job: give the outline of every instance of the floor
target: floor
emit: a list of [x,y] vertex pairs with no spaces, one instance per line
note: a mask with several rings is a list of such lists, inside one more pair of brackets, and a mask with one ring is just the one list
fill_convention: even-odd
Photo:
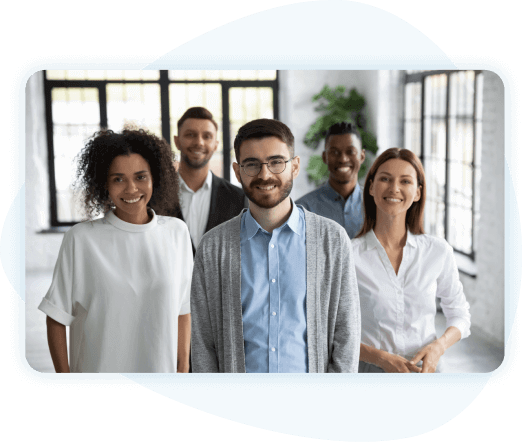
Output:
[[[27,272],[26,274],[26,357],[30,366],[41,372],[54,372],[52,363],[47,344],[45,321],[45,315],[37,309],[38,305],[50,286],[53,272]],[[443,372],[452,373],[483,373],[492,371],[498,367],[503,360],[504,353],[502,348],[486,340],[479,331],[473,328],[470,338],[461,341],[450,348],[443,357]],[[436,327],[438,336],[445,331],[445,318],[440,312],[436,319]]]

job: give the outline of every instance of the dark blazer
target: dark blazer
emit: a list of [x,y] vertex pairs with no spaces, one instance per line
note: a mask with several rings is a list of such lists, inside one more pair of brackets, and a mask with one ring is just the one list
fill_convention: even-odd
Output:
[[[248,207],[248,201],[242,189],[234,185],[222,178],[217,177],[212,172],[212,187],[208,220],[205,230],[205,233],[224,222],[229,220],[238,215],[243,209]],[[184,221],[181,209],[179,206],[173,215],[172,215]],[[195,254],[195,247],[192,243],[194,256]]]

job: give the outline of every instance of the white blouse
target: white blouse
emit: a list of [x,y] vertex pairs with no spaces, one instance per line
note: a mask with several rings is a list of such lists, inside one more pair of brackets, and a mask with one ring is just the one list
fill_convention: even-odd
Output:
[[70,327],[70,372],[115,372],[120,373],[165,372],[177,372],[178,316],[190,313],[190,290],[193,261],[189,232],[184,222],[175,218],[154,215],[149,223],[141,225],[127,223],[110,211],[103,218],[77,224],[65,234],[49,290],[38,308],[58,322]]
[[470,335],[470,320],[469,305],[464,295],[453,253],[453,249],[445,240],[424,234],[414,235],[408,232],[406,245],[403,249],[402,261],[397,276],[384,248],[371,229],[365,236],[352,240],[360,299],[362,323],[361,340],[363,344],[411,359],[420,349],[437,338],[435,329],[436,297],[440,299],[447,326],[455,326],[460,330],[462,339]]

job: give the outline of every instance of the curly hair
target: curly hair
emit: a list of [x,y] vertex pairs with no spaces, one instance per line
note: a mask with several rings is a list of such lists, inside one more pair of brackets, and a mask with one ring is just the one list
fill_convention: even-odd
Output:
[[140,155],[149,163],[153,181],[153,194],[148,204],[158,215],[165,215],[174,212],[178,207],[179,182],[177,174],[173,166],[173,155],[170,147],[165,140],[143,129],[124,129],[121,134],[110,130],[95,132],[78,155],[78,163],[75,187],[82,195],[83,208],[87,219],[92,219],[101,213],[106,212],[114,207],[110,199],[107,187],[107,178],[110,166],[115,157],[122,155],[129,155],[135,153]]

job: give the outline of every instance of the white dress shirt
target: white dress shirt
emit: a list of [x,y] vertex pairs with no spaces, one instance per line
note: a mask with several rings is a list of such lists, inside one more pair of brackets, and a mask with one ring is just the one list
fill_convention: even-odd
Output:
[[424,234],[414,235],[408,232],[401,263],[397,276],[385,250],[371,229],[366,235],[352,240],[360,299],[362,322],[361,342],[366,345],[411,359],[419,350],[437,338],[435,326],[436,306],[436,297],[440,299],[447,326],[455,326],[460,330],[462,339],[470,335],[470,320],[469,305],[464,295],[453,253],[453,249],[445,240]]
[[180,175],[180,202],[183,217],[188,227],[194,247],[197,248],[204,233],[208,221],[212,189],[212,174],[209,170],[204,184],[195,192],[189,188]]

